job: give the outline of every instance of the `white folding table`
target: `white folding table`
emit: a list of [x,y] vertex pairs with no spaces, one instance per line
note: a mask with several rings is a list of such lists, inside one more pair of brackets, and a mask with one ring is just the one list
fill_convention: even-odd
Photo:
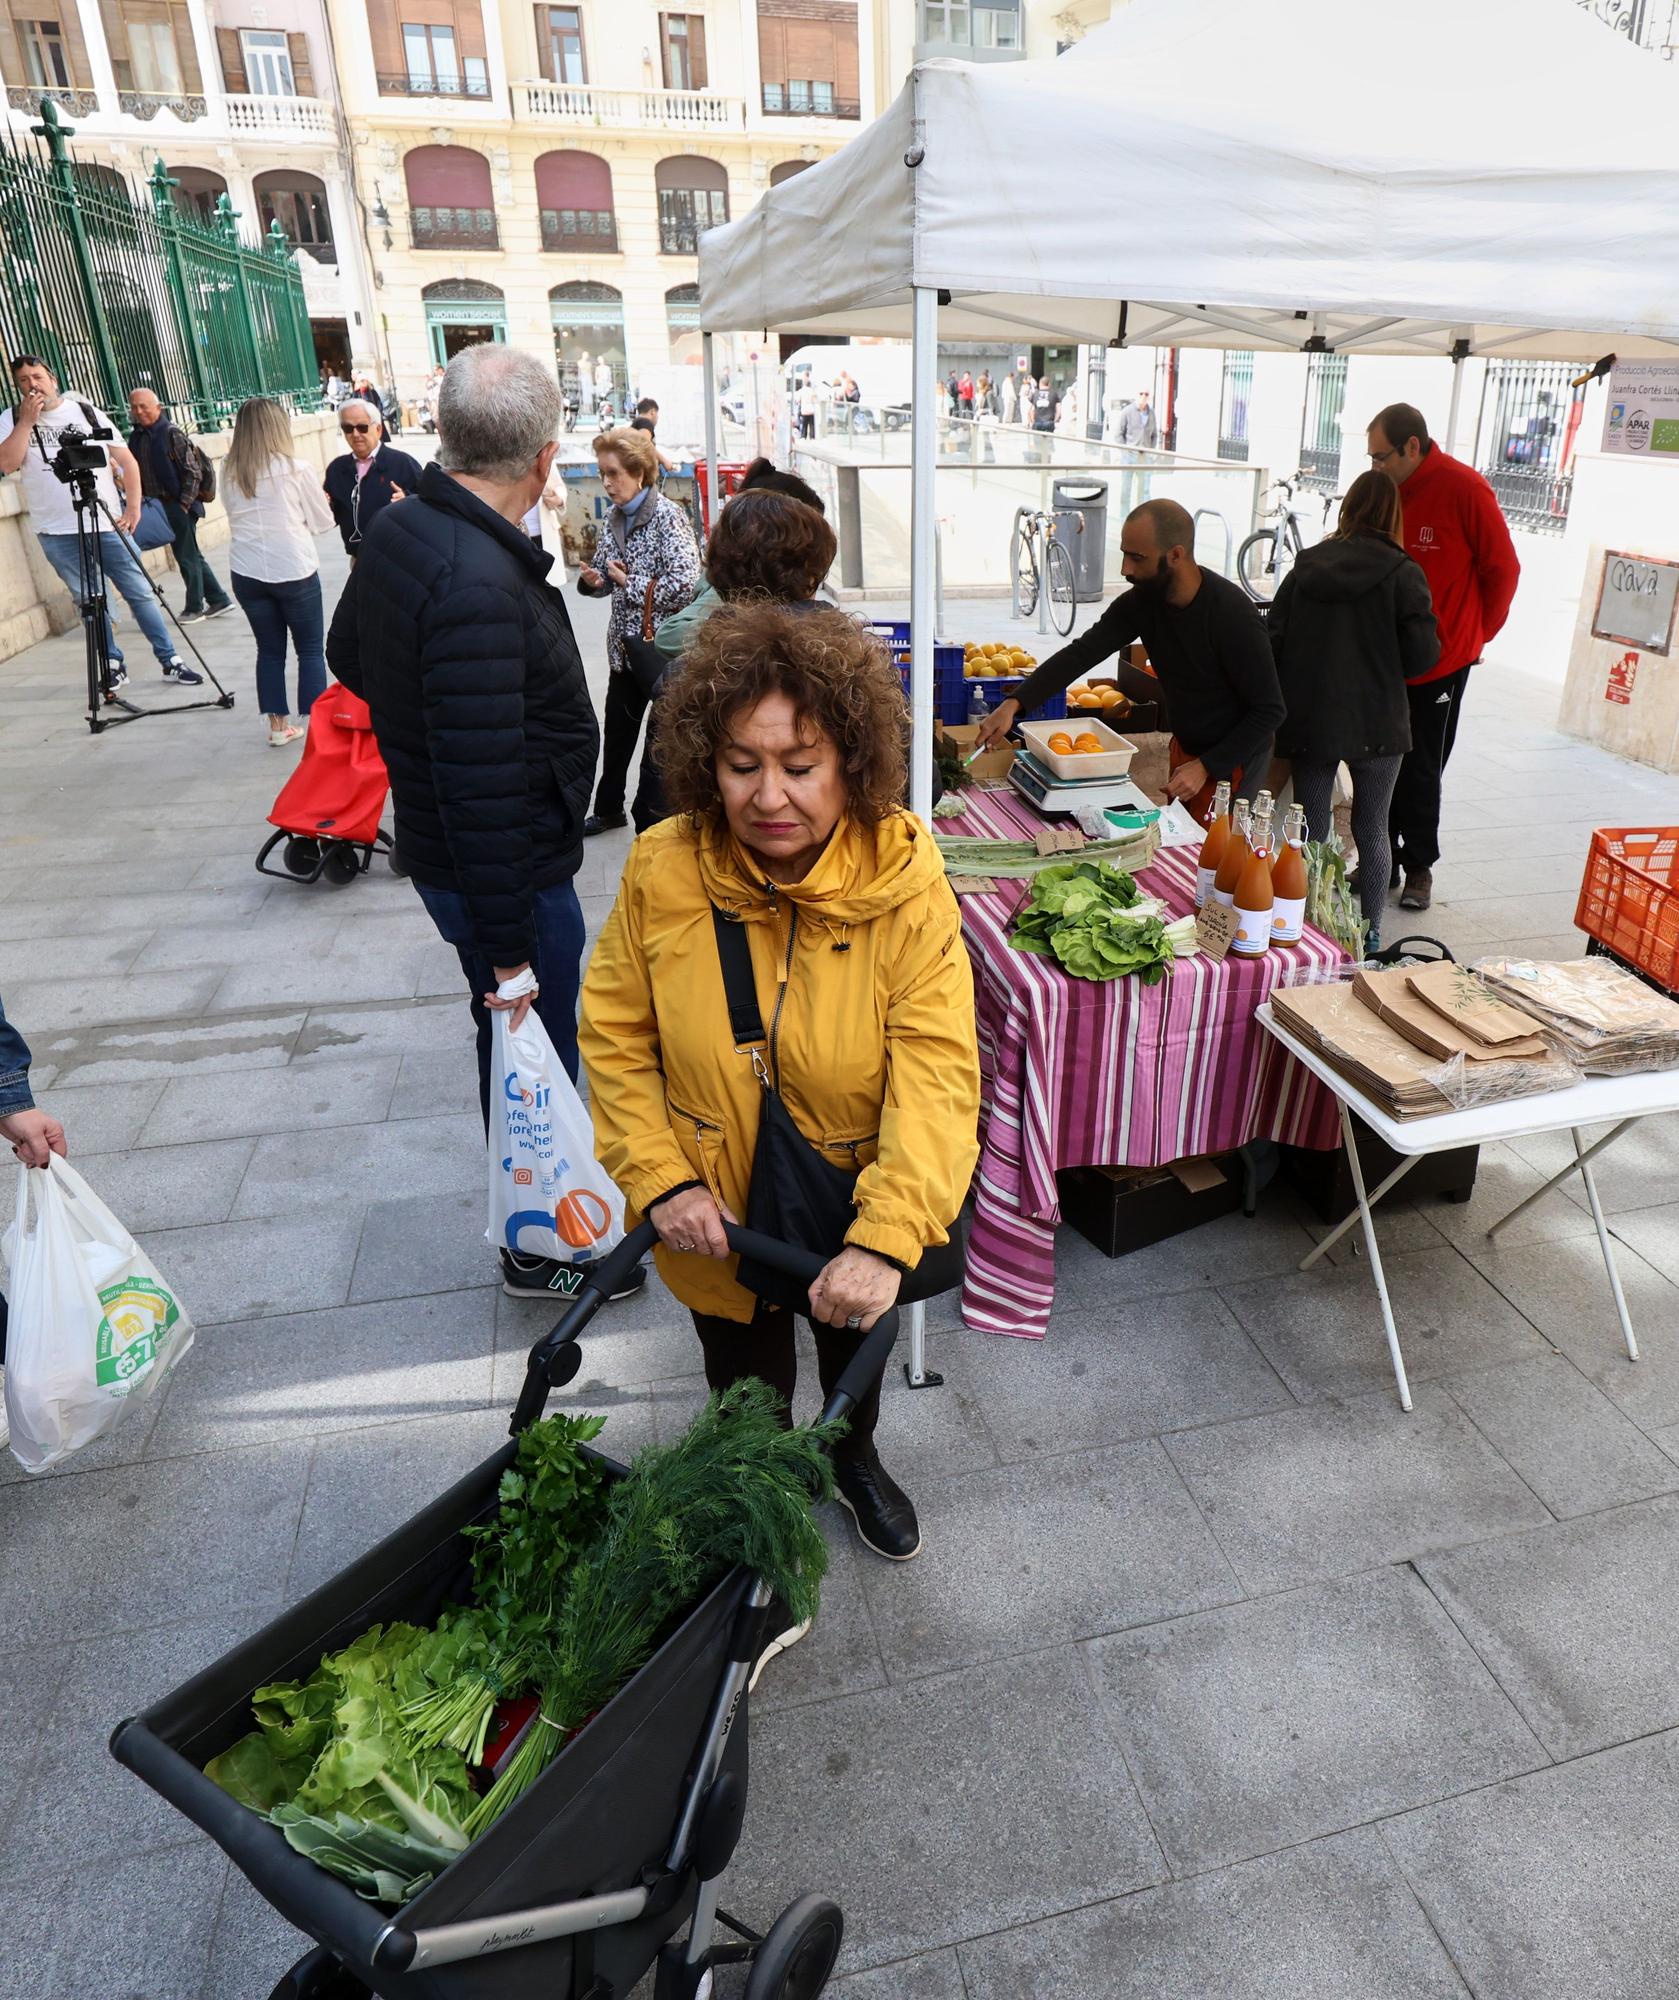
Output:
[[[1489,1144],[1554,1131],[1569,1130],[1577,1157],[1487,1230],[1490,1238],[1571,1174],[1579,1173],[1586,1190],[1629,1360],[1638,1361],[1638,1349],[1590,1161],[1642,1118],[1679,1110],[1679,1070],[1586,1080],[1571,1087],[1473,1109],[1449,1111],[1402,1122],[1388,1116],[1318,1054],[1277,1021],[1268,1002],[1257,1009],[1256,1019],[1299,1063],[1328,1087],[1337,1100],[1347,1158],[1358,1205],[1302,1260],[1299,1269],[1307,1269],[1357,1224],[1361,1225],[1380,1304],[1401,1406],[1409,1412],[1412,1402],[1374,1224],[1373,1208],[1423,1156],[1464,1146]],[[1352,1120],[1353,1110],[1402,1161],[1374,1190],[1366,1191]],[[1584,1127],[1608,1122],[1612,1128],[1588,1146],[1583,1139]]]

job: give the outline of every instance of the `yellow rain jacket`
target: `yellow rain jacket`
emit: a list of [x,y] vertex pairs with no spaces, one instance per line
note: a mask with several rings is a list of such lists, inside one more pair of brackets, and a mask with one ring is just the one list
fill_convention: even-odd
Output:
[[[944,1243],[965,1196],[977,1155],[978,1068],[972,978],[955,901],[933,842],[912,815],[900,811],[869,830],[843,819],[819,861],[799,884],[773,886],[727,832],[699,828],[687,817],[664,821],[636,840],[583,986],[580,1034],[599,1159],[625,1195],[633,1223],[659,1195],[697,1181],[744,1219],[761,1099],[750,1055],[734,1050],[710,908],[712,902],[746,922],[760,1007],[780,1092],[800,1131],[836,1165],[861,1167],[849,1242],[914,1269],[924,1248]],[[677,1253],[660,1244],[656,1263],[671,1292],[694,1311],[748,1322],[756,1301],[734,1281],[735,1261]]]

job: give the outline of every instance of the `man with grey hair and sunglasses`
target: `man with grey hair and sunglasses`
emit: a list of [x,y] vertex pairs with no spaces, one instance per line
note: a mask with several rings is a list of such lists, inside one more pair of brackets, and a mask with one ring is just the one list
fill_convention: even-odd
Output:
[[363,537],[383,508],[416,492],[422,471],[416,459],[386,442],[383,416],[374,403],[356,397],[341,404],[335,416],[348,451],[328,462],[323,485],[346,550],[354,559],[359,553]]
[[[438,402],[439,453],[403,504],[388,506],[363,534],[358,561],[333,618],[326,654],[335,678],[367,701],[392,787],[401,860],[437,929],[459,955],[476,1024],[481,1105],[488,1129],[491,1082],[491,1014],[504,1009],[515,1027],[533,1003],[568,1073],[577,1075],[576,1007],[586,927],[573,883],[582,855],[581,830],[598,752],[598,727],[564,599],[546,580],[552,560],[520,526],[545,489],[564,410],[553,369],[509,346],[483,342],[457,354],[447,367]],[[503,1247],[500,1252],[504,1289],[513,1296],[571,1295],[579,1270]],[[502,1001],[497,989],[529,972],[536,992]]]

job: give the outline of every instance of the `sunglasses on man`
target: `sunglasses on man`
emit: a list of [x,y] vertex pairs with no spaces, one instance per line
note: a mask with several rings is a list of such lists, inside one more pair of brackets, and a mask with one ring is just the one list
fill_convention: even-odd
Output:
[[358,423],[345,423],[340,426],[342,433],[346,435],[355,434],[367,434],[373,426],[366,422]]

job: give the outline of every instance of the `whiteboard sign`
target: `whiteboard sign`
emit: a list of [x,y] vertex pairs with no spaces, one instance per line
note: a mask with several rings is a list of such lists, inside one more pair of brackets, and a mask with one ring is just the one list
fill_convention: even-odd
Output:
[[1593,636],[1666,657],[1671,649],[1674,631],[1676,603],[1679,599],[1679,563],[1609,551],[1606,556],[1592,628]]

